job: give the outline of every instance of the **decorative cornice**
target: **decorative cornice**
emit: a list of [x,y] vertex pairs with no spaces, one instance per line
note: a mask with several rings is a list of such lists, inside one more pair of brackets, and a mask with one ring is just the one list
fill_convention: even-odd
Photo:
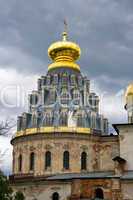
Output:
[[104,136],[89,134],[84,134],[82,133],[78,134],[74,132],[72,133],[66,133],[62,134],[61,132],[57,132],[49,134],[46,133],[42,133],[26,135],[27,136],[23,135],[19,137],[15,137],[11,140],[11,144],[14,145],[15,143],[19,143],[29,141],[29,140],[33,141],[36,140],[34,141],[40,140],[40,141],[44,139],[46,140],[47,139],[61,139],[59,140],[64,139],[77,140],[84,140],[98,142],[117,142],[119,141],[119,137],[117,135],[113,136]]
[[36,134],[41,133],[45,133],[49,134],[57,132],[64,133],[72,133],[74,132],[78,134],[79,133],[90,134],[91,130],[90,128],[76,127],[69,127],[65,126],[59,127],[54,127],[50,126],[52,127],[45,127],[35,128],[31,128],[20,131],[17,132],[15,136],[16,137],[18,137],[23,136]]

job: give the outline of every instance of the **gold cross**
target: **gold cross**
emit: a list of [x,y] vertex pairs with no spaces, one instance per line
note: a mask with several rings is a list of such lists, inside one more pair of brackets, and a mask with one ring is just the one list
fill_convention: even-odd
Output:
[[63,41],[66,41],[68,36],[67,31],[67,26],[68,28],[67,22],[64,18],[64,32],[62,34]]
[[66,19],[64,19],[64,32],[67,32],[68,25]]

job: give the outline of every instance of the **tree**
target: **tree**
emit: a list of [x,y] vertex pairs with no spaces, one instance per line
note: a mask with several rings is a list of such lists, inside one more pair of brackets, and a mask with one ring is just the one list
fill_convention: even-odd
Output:
[[25,200],[25,198],[22,192],[20,191],[16,192],[16,193],[14,197],[14,200]]
[[5,175],[0,171],[0,200],[25,200],[25,197],[21,191],[16,192],[13,196],[13,191],[11,187],[10,186],[9,181]]
[[0,124],[0,136],[8,136],[10,133],[10,131],[15,125],[16,124],[13,119],[6,119],[5,121],[1,121]]
[[12,200],[12,192],[13,192],[10,186],[9,187],[9,182],[6,176],[4,176],[4,175],[0,170],[0,200]]
[[[14,127],[16,123],[15,123],[14,119],[6,119],[5,121],[1,121],[0,124],[0,136],[9,136],[11,133],[12,128]],[[6,153],[7,150],[3,151],[0,149],[0,164],[2,160],[2,159]]]
[[[4,175],[2,171],[0,171],[0,200],[24,200],[25,198],[22,192],[16,192],[14,196],[13,194],[13,191],[11,187],[10,186],[9,181],[5,175]],[[0,136],[9,136],[11,130],[15,125],[14,120],[8,119],[5,121],[0,122]],[[5,152],[2,152],[0,149],[0,160],[1,162],[1,158],[5,155]]]

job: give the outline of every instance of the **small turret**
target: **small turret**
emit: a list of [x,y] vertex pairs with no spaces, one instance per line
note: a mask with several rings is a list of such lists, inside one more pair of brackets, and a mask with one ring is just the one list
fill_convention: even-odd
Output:
[[126,100],[125,110],[126,108],[128,115],[128,123],[133,123],[133,83],[131,83],[127,88],[125,96]]

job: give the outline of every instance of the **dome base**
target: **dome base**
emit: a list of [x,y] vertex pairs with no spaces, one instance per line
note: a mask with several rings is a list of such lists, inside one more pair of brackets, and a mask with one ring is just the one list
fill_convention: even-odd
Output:
[[71,62],[64,61],[66,62],[62,61],[64,62],[57,62],[53,63],[48,66],[48,71],[58,68],[62,68],[63,67],[68,68],[79,71],[80,73],[80,68],[78,64]]

